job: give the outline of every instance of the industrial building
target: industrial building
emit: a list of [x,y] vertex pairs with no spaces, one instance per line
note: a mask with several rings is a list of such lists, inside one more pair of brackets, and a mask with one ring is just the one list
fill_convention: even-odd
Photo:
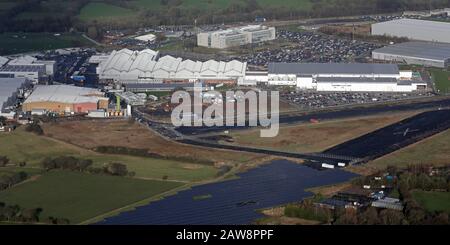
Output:
[[[153,83],[131,83],[129,84],[125,84],[125,89],[126,91],[138,93],[143,92],[165,91],[173,91],[178,89],[182,89],[188,91],[192,91],[197,84],[198,83],[165,83],[161,84]],[[203,85],[199,85],[197,86],[201,86]]]
[[1,67],[6,64],[9,60],[8,58],[0,56],[0,67]]
[[[348,64],[342,63],[270,63],[268,68],[267,79],[267,84],[275,86],[295,86],[299,89],[322,91],[363,92],[361,91],[374,92],[409,92],[428,88],[425,82],[413,79],[411,71],[399,71],[398,66],[393,64],[374,64],[352,63]],[[259,76],[253,72],[244,80],[249,80],[262,82],[264,74],[261,72]]]
[[30,112],[37,109],[43,109],[48,112],[65,113],[87,113],[88,111],[108,108],[108,98],[105,97],[104,93],[97,89],[78,87],[67,85],[41,85],[36,87],[36,88],[32,93],[25,101],[21,109],[26,112]]
[[417,41],[415,42],[411,42],[401,43],[384,47],[373,51],[372,54],[372,58],[378,60],[397,62],[427,66],[433,67],[444,68],[448,67],[450,63],[450,44],[445,43],[425,42],[421,42]]
[[188,60],[184,60],[170,56],[164,56],[159,59],[159,53],[149,49],[141,51],[133,51],[126,49],[118,51],[113,51],[106,61],[100,62],[97,71],[100,81],[105,82],[115,82],[123,84],[130,83],[147,83],[202,82],[211,84],[218,83],[235,83],[244,79],[247,64],[235,60],[226,62],[211,60],[204,62]]
[[[26,78],[33,81],[37,83],[41,81],[46,81],[53,75],[56,68],[56,61],[38,60],[37,58],[30,56],[22,56],[8,61],[2,66],[0,66],[0,77],[17,78]],[[1,64],[2,62],[1,60],[6,61],[1,58],[0,62]]]
[[276,32],[275,27],[270,27],[259,25],[251,25],[247,26],[229,29],[210,32],[204,32],[197,34],[197,45],[199,46],[211,48],[222,49],[238,46],[249,44],[258,43],[266,41],[273,40],[276,38]]
[[414,19],[408,19],[404,18],[378,23],[372,24],[371,29],[371,35],[383,35],[395,37],[404,37],[413,40],[450,43],[450,23],[443,22],[422,20]]
[[31,81],[24,78],[0,78],[0,115],[9,118],[13,118],[15,114],[14,110],[17,103],[19,99],[24,97],[27,89],[31,87]]

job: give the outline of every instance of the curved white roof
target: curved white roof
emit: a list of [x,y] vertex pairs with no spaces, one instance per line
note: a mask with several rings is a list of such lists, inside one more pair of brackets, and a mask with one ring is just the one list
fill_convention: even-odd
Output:
[[158,59],[158,52],[147,49],[139,52],[125,49],[118,51],[113,51],[107,61],[101,64],[99,73],[100,78],[111,79],[124,82],[129,82],[140,77],[168,79],[201,79],[203,78],[212,79],[216,78],[221,79],[227,79],[239,77],[244,77],[247,65],[248,64],[235,60],[227,62],[211,60],[204,62],[199,61],[185,60],[167,55]]

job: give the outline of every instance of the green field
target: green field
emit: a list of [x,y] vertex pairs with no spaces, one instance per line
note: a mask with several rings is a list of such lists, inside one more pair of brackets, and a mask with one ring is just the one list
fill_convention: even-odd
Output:
[[0,192],[0,201],[9,204],[17,204],[25,208],[42,208],[41,219],[50,216],[69,219],[72,224],[78,223],[91,218],[122,207],[162,193],[182,185],[178,183],[162,181],[131,179],[131,178],[107,176],[103,175],[94,175],[65,171],[52,171],[42,175],[37,179]]
[[450,214],[450,193],[448,192],[430,192],[418,190],[414,190],[412,193],[414,199],[424,208],[428,211],[430,212],[434,212],[436,211],[441,212],[443,211]]
[[443,70],[439,69],[431,69],[430,72],[432,75],[433,80],[435,83],[436,89],[437,89],[439,93],[446,94],[450,93],[450,71]]
[[78,34],[61,34],[60,36],[56,36],[51,33],[2,33],[0,36],[0,55],[20,53],[36,51],[56,49],[63,48],[74,47],[78,47],[92,45],[90,42]]
[[97,2],[91,2],[83,7],[80,12],[79,18],[84,21],[101,20],[107,20],[115,18],[130,18],[135,16],[136,12],[130,9],[120,7],[109,4]]
[[85,159],[90,159],[94,161],[94,165],[101,166],[106,163],[113,162],[118,162],[126,164],[129,171],[135,171],[136,177],[161,180],[166,174],[169,180],[174,180],[187,182],[194,181],[199,181],[214,178],[218,170],[212,166],[186,163],[169,160],[148,158],[120,155],[101,154],[51,139],[25,132],[21,127],[19,129],[9,134],[0,134],[0,155],[4,155],[11,159],[14,164],[23,161],[27,162],[27,166],[35,167],[39,167],[42,160],[47,157],[68,156],[72,156]]

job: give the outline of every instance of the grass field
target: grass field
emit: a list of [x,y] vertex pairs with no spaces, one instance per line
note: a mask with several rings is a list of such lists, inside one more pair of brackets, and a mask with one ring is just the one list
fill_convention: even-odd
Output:
[[[45,124],[43,128],[45,133],[50,137],[79,146],[83,148],[90,149],[100,146],[110,145],[134,148],[147,149],[152,152],[167,156],[182,157],[216,162],[237,163],[248,162],[259,155],[245,153],[235,154],[226,151],[207,149],[174,143],[166,140],[148,129],[136,123],[131,124],[127,121],[103,121],[83,121],[71,122],[53,123]],[[71,134],[66,134],[69,129]]]
[[97,2],[91,2],[86,5],[81,9],[79,17],[82,21],[103,20],[118,18],[129,18],[135,16],[136,12],[130,9],[120,7],[105,3]]
[[444,165],[449,163],[450,155],[450,129],[441,133],[399,150],[375,160],[361,167],[369,166],[378,169],[383,169],[390,165],[399,167],[400,168],[408,166],[406,165],[423,164]]
[[435,83],[436,89],[437,89],[439,93],[447,94],[450,93],[450,71],[447,71],[439,69],[430,69],[430,74],[431,72],[433,80]]
[[85,220],[107,212],[170,190],[181,185],[180,183],[149,180],[143,180],[120,177],[97,175],[93,175],[64,171],[52,171],[44,174],[35,180],[14,187],[0,192],[0,201],[10,204],[16,204],[26,208],[35,208],[39,207],[43,209],[40,217],[45,218],[51,216],[62,218],[68,218],[72,224],[78,223]]
[[61,34],[60,36],[56,36],[51,33],[2,33],[0,36],[0,55],[4,55],[11,54],[28,52],[54,49],[85,46],[91,45],[91,43],[78,34]]
[[369,117],[354,119],[347,119],[321,122],[316,124],[304,124],[282,127],[277,137],[260,140],[259,135],[259,130],[236,131],[231,134],[237,144],[285,151],[300,152],[316,152],[324,150],[335,145],[349,140],[411,116],[414,113],[401,113],[395,114]]
[[21,128],[10,134],[0,134],[0,155],[4,155],[11,159],[14,164],[23,161],[27,162],[27,166],[34,167],[40,167],[39,163],[46,157],[67,156],[72,156],[87,159],[92,159],[95,166],[101,166],[106,163],[113,162],[120,162],[126,164],[129,171],[134,171],[137,177],[141,178],[156,179],[161,180],[166,174],[169,180],[174,180],[188,182],[214,178],[218,170],[212,166],[202,165],[169,160],[147,158],[119,155],[111,155],[98,153],[72,145],[62,142],[28,133]]
[[450,193],[448,192],[430,192],[418,190],[414,190],[412,193],[414,199],[424,208],[428,211],[430,212],[434,212],[436,211],[441,212],[443,211],[449,214],[450,214]]

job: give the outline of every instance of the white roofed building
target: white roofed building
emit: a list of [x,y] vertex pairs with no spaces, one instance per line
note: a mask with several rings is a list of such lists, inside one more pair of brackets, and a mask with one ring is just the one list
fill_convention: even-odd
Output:
[[146,83],[151,82],[155,83],[172,82],[188,82],[205,81],[210,83],[219,82],[237,82],[243,80],[247,66],[246,62],[240,62],[236,60],[227,62],[211,60],[204,62],[199,61],[185,60],[167,55],[159,58],[159,53],[151,50],[137,51],[132,51],[125,49],[118,51],[113,51],[107,61],[101,62],[97,71],[101,80],[106,81],[111,81],[124,84],[129,83]]

